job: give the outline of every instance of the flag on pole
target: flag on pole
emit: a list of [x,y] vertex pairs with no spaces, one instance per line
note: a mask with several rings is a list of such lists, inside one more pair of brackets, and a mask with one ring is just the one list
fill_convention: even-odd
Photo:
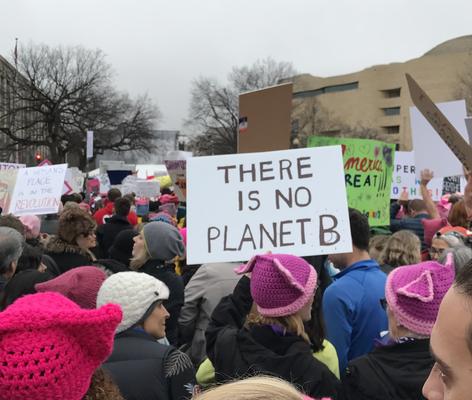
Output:
[[14,56],[15,69],[17,69],[18,59],[18,38],[15,38]]
[[248,118],[246,117],[240,117],[239,120],[239,133],[246,132],[248,128]]
[[94,133],[92,130],[88,130],[87,133],[86,153],[86,158],[88,159],[93,158],[93,149]]

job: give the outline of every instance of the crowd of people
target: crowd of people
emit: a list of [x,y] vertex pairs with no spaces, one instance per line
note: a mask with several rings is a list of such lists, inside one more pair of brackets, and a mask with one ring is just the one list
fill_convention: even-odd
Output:
[[185,205],[170,189],[162,190],[145,215],[137,215],[134,194],[124,194],[113,188],[102,199],[85,200],[85,196],[77,194],[63,196],[58,214],[43,216],[0,215],[0,400],[30,399],[109,400],[315,399],[467,399],[472,389],[470,374],[472,367],[472,233],[469,229],[472,218],[472,177],[463,194],[445,195],[441,202],[433,202],[427,189],[432,173],[423,170],[421,182],[422,199],[409,200],[405,195],[391,203],[391,225],[382,229],[370,228],[367,217],[356,209],[348,209],[353,252],[302,258],[291,254],[263,253],[237,263],[216,263],[188,266],[186,262],[186,230]]

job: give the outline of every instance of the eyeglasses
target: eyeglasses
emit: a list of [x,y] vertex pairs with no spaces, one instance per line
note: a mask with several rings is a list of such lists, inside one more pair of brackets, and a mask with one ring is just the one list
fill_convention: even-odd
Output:
[[452,236],[463,241],[464,241],[465,238],[464,235],[463,235],[456,231],[451,231],[453,230],[449,231],[448,231],[443,234],[437,232],[435,236],[439,239],[443,236]]
[[379,300],[381,306],[385,311],[387,308],[387,304],[388,306],[387,300],[384,298],[383,298]]
[[430,255],[441,255],[444,251],[446,249],[442,248],[431,247],[429,251]]

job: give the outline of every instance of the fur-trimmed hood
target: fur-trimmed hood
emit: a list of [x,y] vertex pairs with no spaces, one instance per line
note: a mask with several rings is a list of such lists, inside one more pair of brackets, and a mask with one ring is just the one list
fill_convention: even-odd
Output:
[[60,254],[64,253],[79,254],[91,260],[93,260],[92,252],[81,249],[79,246],[68,243],[56,236],[52,236],[45,248],[46,253],[55,253]]

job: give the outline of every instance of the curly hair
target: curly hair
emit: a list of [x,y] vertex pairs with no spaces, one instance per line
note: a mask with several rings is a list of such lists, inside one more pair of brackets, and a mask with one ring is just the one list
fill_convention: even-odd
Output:
[[60,216],[59,220],[58,231],[57,233],[60,239],[72,244],[76,244],[76,239],[81,235],[87,236],[87,235],[96,230],[96,222],[89,214],[78,207],[74,207],[63,211]]
[[417,264],[417,263],[421,262],[421,244],[418,236],[411,232],[406,230],[400,230],[392,235],[387,241],[379,257],[379,264],[386,264],[394,268],[400,266]]
[[111,377],[103,368],[98,368],[94,373],[92,377],[91,384],[87,393],[83,400],[124,400],[117,385],[113,381]]
[[378,260],[380,255],[386,244],[390,236],[382,234],[378,234],[371,237],[369,241],[369,255],[370,255],[372,259]]

